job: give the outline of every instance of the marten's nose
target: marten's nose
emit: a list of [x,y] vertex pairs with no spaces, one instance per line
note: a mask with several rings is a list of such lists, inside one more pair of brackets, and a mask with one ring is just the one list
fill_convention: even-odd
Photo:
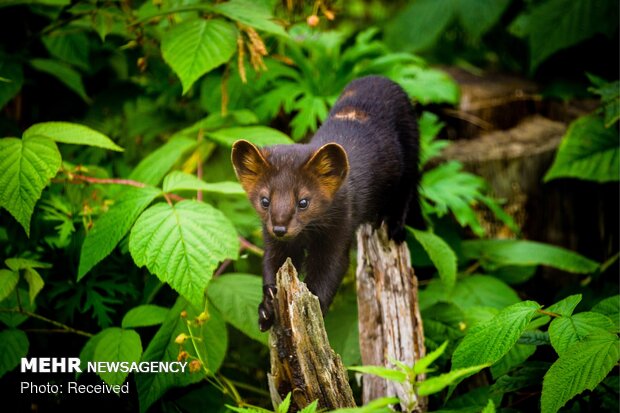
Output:
[[284,226],[274,226],[273,229],[274,234],[279,237],[281,237],[285,235],[287,231],[287,228]]

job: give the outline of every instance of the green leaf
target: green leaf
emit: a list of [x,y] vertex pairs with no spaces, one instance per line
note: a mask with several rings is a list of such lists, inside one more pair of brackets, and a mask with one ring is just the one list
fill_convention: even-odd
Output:
[[262,281],[261,277],[248,274],[226,274],[211,281],[207,290],[207,294],[211,302],[222,314],[225,320],[248,336],[264,344],[268,344],[268,334],[260,331],[258,327],[258,317],[257,312],[258,306],[262,300]]
[[[16,327],[18,326],[29,318],[30,316],[17,312],[21,310],[30,312],[34,312],[36,308],[35,304],[29,300],[29,295],[27,291],[18,287],[13,293],[8,295],[6,299],[0,302],[0,308],[7,310],[14,310],[14,312],[0,312],[0,321],[10,327]],[[19,303],[17,299],[17,294],[19,294]]]
[[444,343],[435,350],[425,356],[419,360],[416,361],[413,367],[413,371],[415,375],[426,373],[429,371],[428,367],[442,355],[445,351],[449,342],[445,341]]
[[61,165],[61,157],[55,142],[43,137],[32,137],[23,139],[11,138],[0,139],[0,168],[3,172],[0,176],[0,207],[4,207],[23,227],[28,237],[30,230],[30,219],[37,201],[40,197],[43,189],[56,174]]
[[308,132],[313,132],[317,130],[318,122],[322,122],[327,118],[328,112],[328,108],[326,98],[322,96],[313,96],[309,94],[304,94],[294,105],[294,109],[296,109],[297,113],[291,121],[290,126],[293,128],[291,133],[294,140],[299,140],[305,136]]
[[207,137],[218,143],[228,147],[232,147],[232,144],[239,139],[245,139],[259,146],[264,146],[280,144],[285,144],[294,143],[291,139],[281,132],[275,129],[264,126],[248,126],[244,127],[237,127],[222,129],[215,131],[206,132]]
[[318,400],[319,399],[315,400],[311,403],[298,412],[300,413],[315,413],[318,409]]
[[283,36],[288,36],[283,27],[273,22],[274,18],[271,13],[266,3],[252,0],[232,0],[215,5],[213,9],[215,12],[252,27],[270,33]]
[[186,190],[210,192],[213,193],[231,195],[245,195],[244,190],[238,182],[231,181],[211,183],[208,183],[198,178],[194,175],[179,171],[173,171],[164,178],[163,187],[164,192],[170,192]]
[[575,343],[582,340],[591,334],[603,332],[615,332],[615,325],[609,318],[601,314],[593,312],[583,312],[567,317],[554,318],[549,327],[549,333],[552,346],[560,356],[564,355],[569,347]]
[[5,61],[0,62],[0,78],[7,80],[0,81],[0,110],[18,94],[22,87],[24,79],[22,66],[17,63],[5,60]]
[[[86,371],[88,362],[94,361],[94,353],[97,346],[102,337],[108,333],[108,329],[104,329],[95,335],[90,337],[82,349],[80,353],[80,365],[82,371]],[[76,372],[76,379],[82,374],[80,372]]]
[[87,70],[89,69],[89,40],[86,33],[77,32],[73,29],[65,32],[56,30],[42,37],[41,39],[46,48],[51,55],[60,60]]
[[30,259],[24,258],[9,258],[5,260],[5,263],[11,270],[16,271],[34,268],[41,268],[43,269],[52,268],[52,265],[48,263],[45,263]]
[[490,398],[488,403],[482,411],[481,413],[494,413],[496,412],[495,405],[493,401]]
[[420,168],[426,164],[428,160],[439,155],[443,149],[449,145],[449,141],[436,139],[444,124],[440,122],[438,116],[430,112],[423,112],[418,121],[420,140]]
[[[429,344],[428,349],[435,347],[439,348],[441,343],[447,341],[454,343],[460,340],[465,334],[465,330],[467,326],[465,317],[462,310],[454,304],[446,302],[439,302],[421,311],[424,322],[424,329],[425,337]],[[471,315],[471,308],[466,312]],[[452,347],[449,352],[451,353],[453,349]]]
[[529,344],[537,346],[545,345],[550,345],[551,343],[548,332],[544,332],[537,330],[528,330],[523,332],[517,343],[520,344]]
[[458,11],[459,17],[462,24],[468,33],[475,38],[479,37],[493,27],[500,19],[503,13],[511,2],[511,0],[458,0],[454,6]]
[[71,0],[5,0],[0,3],[0,8],[5,7],[24,4],[28,4],[37,5],[37,4],[49,6],[67,6],[71,4]]
[[[197,356],[194,348],[189,342],[181,348],[175,341],[178,335],[182,333],[190,335],[185,320],[193,320],[201,313],[180,296],[164,322],[147,347],[142,356],[142,361],[158,361],[169,362],[176,361],[181,350],[185,350],[193,357]],[[206,361],[210,371],[217,372],[225,356],[228,340],[226,326],[221,314],[214,308],[210,307],[208,312],[210,316],[209,320],[200,327],[192,327],[192,335],[200,339],[198,346],[202,359]],[[187,367],[185,372],[172,374],[162,373],[152,373],[136,374],[135,378],[140,407],[140,412],[144,412],[171,387],[181,387],[204,380],[204,373],[190,373]],[[187,318],[183,319],[180,315],[182,311],[187,311]]]
[[454,369],[447,373],[442,374],[438,376],[432,377],[418,383],[417,390],[418,395],[423,396],[438,393],[446,387],[453,384],[463,377],[467,377],[478,372],[484,368],[489,366],[489,364],[483,364],[464,368]]
[[347,294],[341,294],[330,307],[329,311],[326,315],[324,321],[326,330],[331,347],[342,359],[344,365],[353,365],[361,363],[361,358],[359,342],[358,314],[357,307],[357,300],[354,292]]
[[593,114],[581,117],[571,123],[558,149],[554,162],[544,178],[545,182],[560,178],[574,178],[602,183],[607,182],[618,182],[620,175],[620,147],[618,143],[618,131],[614,128],[606,128],[600,116]]
[[445,29],[449,22],[453,19],[455,11],[453,0],[418,0],[411,3],[398,13],[397,17],[386,25],[386,42],[395,49],[411,51],[417,51],[426,49],[433,45],[440,35]]
[[396,76],[395,80],[402,86],[409,96],[415,99],[424,105],[432,103],[444,103],[457,104],[460,97],[460,90],[458,85],[450,75],[440,70],[435,69],[412,66],[402,70],[400,76]]
[[288,412],[290,405],[292,392],[289,392],[283,401],[278,405],[277,410],[278,413],[288,413]]
[[352,366],[347,369],[361,373],[374,375],[383,378],[387,380],[403,383],[407,380],[407,373],[403,371],[390,368],[382,366]]
[[0,302],[7,298],[15,289],[19,281],[19,275],[16,271],[12,271],[5,269],[0,269]]
[[24,138],[39,136],[45,137],[58,142],[73,144],[93,146],[116,151],[123,151],[124,149],[114,143],[110,138],[105,135],[86,126],[78,124],[66,122],[46,122],[34,124],[23,133]]
[[135,180],[150,185],[158,185],[171,168],[188,152],[198,145],[196,141],[184,138],[174,138],[151,153],[139,163],[129,176],[129,179]]
[[38,272],[33,268],[29,268],[24,271],[24,277],[27,282],[29,286],[29,294],[30,302],[34,302],[36,297],[43,287],[45,283]]
[[0,331],[0,377],[18,366],[22,357],[26,357],[29,349],[29,342],[27,336],[23,331],[16,329],[8,329],[6,330]]
[[599,33],[611,35],[618,24],[618,3],[613,0],[592,1],[588,0],[550,0],[538,4],[534,9],[520,20],[518,29],[511,27],[511,31],[521,37],[527,37],[531,58],[530,67],[533,71],[542,62],[557,51],[577,44]]
[[567,297],[556,303],[547,308],[546,311],[554,313],[559,314],[566,317],[571,316],[574,310],[581,301],[583,295],[579,294],[575,294]]
[[448,161],[424,173],[421,180],[420,192],[423,197],[422,204],[423,210],[429,214],[433,213],[441,217],[451,211],[461,226],[470,226],[474,233],[480,236],[484,236],[484,231],[473,209],[476,203],[484,199],[483,192],[486,187],[485,181],[480,177],[464,171],[461,163],[457,161]]
[[56,78],[64,84],[71,90],[80,96],[85,102],[90,103],[90,99],[86,93],[80,73],[68,65],[55,60],[47,59],[30,59],[30,65],[37,70],[48,74]]
[[407,227],[407,229],[416,239],[422,246],[429,256],[438,271],[440,278],[447,288],[452,288],[456,281],[457,263],[455,254],[448,244],[441,238],[429,231],[422,231]]
[[133,308],[124,315],[121,326],[124,328],[130,328],[150,326],[157,325],[163,323],[169,312],[168,308],[150,304],[145,304]]
[[616,324],[616,328],[620,330],[620,295],[617,295],[604,299],[594,306],[591,311],[602,314],[607,316]]
[[498,378],[491,388],[493,394],[503,394],[517,391],[526,388],[538,385],[539,386],[543,379],[544,375],[550,367],[551,363],[536,361],[532,362],[526,361],[523,365],[517,368],[511,373]]
[[161,192],[155,188],[149,187],[139,188],[129,187],[124,189],[118,195],[118,199],[107,212],[98,217],[94,224],[87,234],[82,245],[78,273],[78,281],[85,275],[99,262],[111,253],[119,242],[128,232],[138,217]]
[[[99,339],[94,351],[93,358],[93,362],[112,362],[116,363],[123,362],[139,362],[142,354],[142,346],[140,336],[133,330],[129,330],[113,327],[105,330]],[[115,371],[107,371],[96,373],[109,385],[122,385],[127,377],[129,373],[120,371]]]
[[597,270],[599,264],[574,252],[558,247],[533,241],[519,240],[472,240],[462,242],[462,252],[466,258],[479,259],[486,263],[500,266],[517,265],[521,266],[544,265],[574,273],[591,273]]
[[492,271],[491,275],[511,285],[518,285],[524,283],[533,277],[536,273],[537,267],[535,266],[504,266],[496,269]]
[[536,303],[531,301],[524,301],[510,306],[504,309],[490,321],[472,328],[459,345],[452,356],[452,365],[453,369],[485,364],[494,364],[507,354],[517,341],[540,306]]
[[556,413],[566,402],[586,389],[592,390],[602,381],[618,362],[620,353],[618,337],[614,334],[609,333],[593,334],[580,342],[573,344],[551,367],[545,375],[543,382],[541,404],[543,413]]
[[494,379],[496,379],[510,372],[510,371],[524,362],[537,350],[535,345],[520,344],[516,343],[507,354],[491,367],[491,372]]
[[591,87],[587,90],[601,96],[601,105],[602,103],[605,122],[604,123],[606,128],[610,127],[620,119],[620,81],[608,82],[603,79],[587,73],[586,74],[595,87]]
[[518,294],[509,286],[502,281],[490,276],[474,275],[462,279],[457,283],[450,296],[450,300],[463,309],[479,306],[489,307],[501,309],[520,301]]
[[178,24],[166,33],[162,40],[161,49],[164,60],[168,63],[179,77],[183,86],[183,95],[189,90],[196,80],[206,73],[229,60],[237,49],[237,31],[233,25],[220,19],[197,19]]
[[155,204],[142,213],[132,228],[129,241],[129,249],[136,264],[140,267],[146,265],[150,272],[158,276],[161,281],[166,282],[193,304],[201,308],[204,301],[204,292],[218,263],[226,259],[236,259],[238,255],[239,243],[235,229],[228,219],[218,210],[208,204],[191,200],[186,200],[173,205],[163,203]]

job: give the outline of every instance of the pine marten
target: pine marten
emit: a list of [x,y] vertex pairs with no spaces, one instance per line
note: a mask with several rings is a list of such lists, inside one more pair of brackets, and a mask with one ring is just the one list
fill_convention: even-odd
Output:
[[288,256],[296,267],[303,271],[308,289],[318,296],[324,314],[328,308],[349,265],[349,250],[359,225],[367,222],[377,226],[385,220],[390,238],[399,243],[405,240],[405,223],[418,227],[424,226],[418,198],[419,171],[418,166],[419,139],[415,114],[407,95],[399,85],[383,77],[370,76],[351,81],[329,113],[328,118],[307,144],[277,145],[260,149],[248,141],[240,140],[233,145],[232,161],[237,177],[262,220],[265,251],[263,266],[263,300],[259,307],[259,326],[262,331],[268,330],[273,322],[273,298],[275,291],[275,274]]

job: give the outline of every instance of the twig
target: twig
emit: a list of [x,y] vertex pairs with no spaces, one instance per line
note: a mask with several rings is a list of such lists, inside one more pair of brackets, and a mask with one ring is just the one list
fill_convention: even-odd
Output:
[[457,110],[447,108],[442,111],[449,116],[462,120],[466,121],[484,130],[492,130],[494,125],[490,123],[479,117],[461,110]]
[[62,182],[77,183],[86,182],[96,184],[116,184],[132,186],[141,188],[147,185],[138,181],[128,179],[114,178],[99,178],[91,177],[83,175],[75,174],[71,174],[70,179],[66,180],[59,180],[55,182]]
[[[200,151],[198,148],[197,152],[198,156],[197,157],[197,165],[196,174],[198,179],[202,181],[203,175],[203,169],[202,160],[200,155]],[[200,128],[198,132],[197,140],[199,145],[203,140],[204,136],[204,129]],[[198,190],[197,193],[197,200],[199,201],[203,201],[203,194],[202,190]]]
[[220,264],[220,265],[213,275],[213,277],[217,277],[221,275],[232,262],[231,260],[227,259]]
[[557,313],[551,312],[540,309],[536,311],[540,314],[542,314],[557,318],[562,317],[562,315]]
[[251,243],[243,237],[239,236],[239,240],[241,244],[241,248],[249,251],[261,257],[264,255],[264,250]]
[[17,309],[0,309],[0,312],[7,313],[16,313],[25,315],[30,317],[35,318],[53,325],[59,328],[65,332],[69,332],[88,337],[93,337],[95,334],[90,333],[71,327],[67,325],[40,315],[29,311]]

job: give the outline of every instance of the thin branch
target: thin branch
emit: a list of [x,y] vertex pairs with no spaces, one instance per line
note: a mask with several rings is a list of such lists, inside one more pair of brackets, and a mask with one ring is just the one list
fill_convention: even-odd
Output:
[[493,130],[493,124],[479,117],[467,112],[461,110],[457,110],[446,108],[442,110],[446,115],[468,122],[484,130]]
[[[203,175],[203,170],[202,159],[200,155],[200,149],[197,149],[197,167],[196,174],[198,179],[202,181]],[[204,138],[204,129],[200,128],[198,132],[197,140],[199,145],[203,140]],[[203,194],[202,190],[198,190],[197,193],[197,200],[199,201],[203,201]]]
[[217,277],[221,275],[232,262],[231,260],[227,259],[220,264],[220,265],[213,275],[213,277]]
[[116,184],[132,186],[141,188],[147,185],[143,183],[138,181],[128,179],[114,178],[99,178],[91,177],[83,175],[75,174],[71,174],[70,179],[66,180],[59,180],[55,182],[60,182],[79,183],[86,182],[96,184]]
[[25,315],[48,323],[58,327],[65,332],[72,333],[88,337],[93,337],[95,334],[90,333],[71,327],[67,325],[40,315],[29,311],[17,309],[0,309],[0,312],[7,313],[16,313]]
[[239,236],[239,240],[241,244],[241,249],[243,250],[244,249],[249,251],[253,253],[258,256],[262,257],[264,254],[264,250],[255,245],[251,243],[243,237]]
[[542,314],[557,318],[561,317],[561,314],[556,313],[547,311],[540,309],[536,311],[540,314]]

